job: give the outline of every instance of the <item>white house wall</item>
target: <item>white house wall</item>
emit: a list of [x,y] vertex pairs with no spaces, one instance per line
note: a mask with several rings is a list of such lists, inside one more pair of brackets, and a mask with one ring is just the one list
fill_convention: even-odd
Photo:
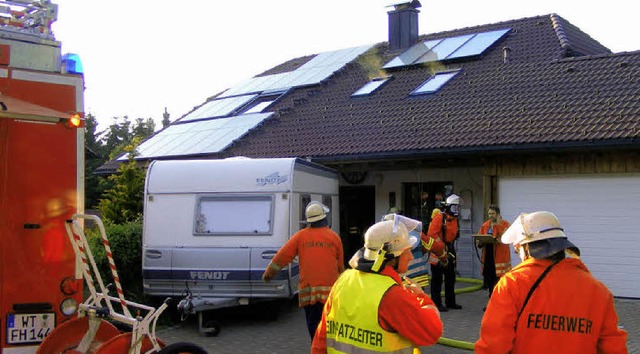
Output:
[[[462,209],[468,212],[469,218],[460,221],[461,234],[457,243],[458,261],[458,272],[464,277],[481,278],[480,263],[471,239],[471,234],[475,234],[483,223],[482,178],[482,168],[431,169],[426,168],[422,169],[389,171],[369,171],[366,179],[359,186],[375,186],[375,219],[379,220],[389,209],[389,193],[394,192],[396,196],[396,206],[403,206],[402,183],[453,182],[454,192],[463,198]],[[340,185],[351,186],[342,180]]]

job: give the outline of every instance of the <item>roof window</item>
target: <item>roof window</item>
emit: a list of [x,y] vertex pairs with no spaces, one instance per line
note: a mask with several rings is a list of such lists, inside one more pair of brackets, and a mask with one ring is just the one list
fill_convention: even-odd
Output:
[[367,83],[362,87],[356,91],[350,96],[355,97],[367,96],[371,94],[379,88],[388,81],[392,77],[378,77],[373,79]]
[[411,93],[411,95],[433,94],[440,90],[440,88],[444,85],[455,76],[459,73],[459,69],[455,71],[443,72],[437,73],[432,76],[428,79],[420,86]]

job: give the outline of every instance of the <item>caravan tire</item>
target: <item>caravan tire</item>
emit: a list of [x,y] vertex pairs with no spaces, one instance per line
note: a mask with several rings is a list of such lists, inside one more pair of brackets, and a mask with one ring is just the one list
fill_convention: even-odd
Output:
[[221,330],[221,325],[218,321],[212,320],[210,320],[205,323],[203,327],[206,331],[206,336],[211,336],[215,337],[218,336]]
[[178,342],[169,345],[160,350],[157,354],[177,354],[181,353],[190,354],[207,354],[208,352],[198,345],[193,343],[185,342]]

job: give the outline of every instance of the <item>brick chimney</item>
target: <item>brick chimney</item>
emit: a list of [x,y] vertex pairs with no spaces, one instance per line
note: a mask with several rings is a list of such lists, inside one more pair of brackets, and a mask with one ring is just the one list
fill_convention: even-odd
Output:
[[400,0],[401,2],[391,5],[395,9],[388,11],[389,25],[389,51],[398,51],[406,49],[417,43],[418,35],[418,16],[419,10],[416,10],[421,7],[420,1],[416,0]]

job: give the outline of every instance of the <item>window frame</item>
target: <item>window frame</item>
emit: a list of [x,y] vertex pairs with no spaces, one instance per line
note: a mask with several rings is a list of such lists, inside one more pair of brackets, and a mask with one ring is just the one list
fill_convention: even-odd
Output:
[[[192,232],[194,236],[268,236],[273,234],[274,224],[275,202],[275,198],[273,194],[256,194],[240,195],[218,194],[203,194],[197,196],[196,200]],[[266,220],[267,230],[261,230],[257,229],[251,230],[241,230],[231,231],[227,230],[218,232],[214,231],[207,232],[201,228],[202,204],[208,202],[212,203],[216,201],[221,202],[268,202],[268,220]],[[246,208],[236,207],[236,209],[240,209],[243,217],[247,220],[260,220],[256,216],[250,214],[251,209]],[[234,218],[229,213],[234,209],[226,207],[224,214],[224,219],[233,219],[242,220],[242,218]]]
[[[454,70],[439,72],[436,73],[431,76],[410,93],[411,96],[428,95],[434,94],[438,92],[448,83],[462,71],[459,68],[458,70]],[[441,80],[445,80],[440,83],[435,83],[436,87],[433,88],[428,91],[422,91],[422,89],[428,85],[434,85],[434,81],[439,79]],[[445,75],[450,76],[447,78],[440,78]]]

